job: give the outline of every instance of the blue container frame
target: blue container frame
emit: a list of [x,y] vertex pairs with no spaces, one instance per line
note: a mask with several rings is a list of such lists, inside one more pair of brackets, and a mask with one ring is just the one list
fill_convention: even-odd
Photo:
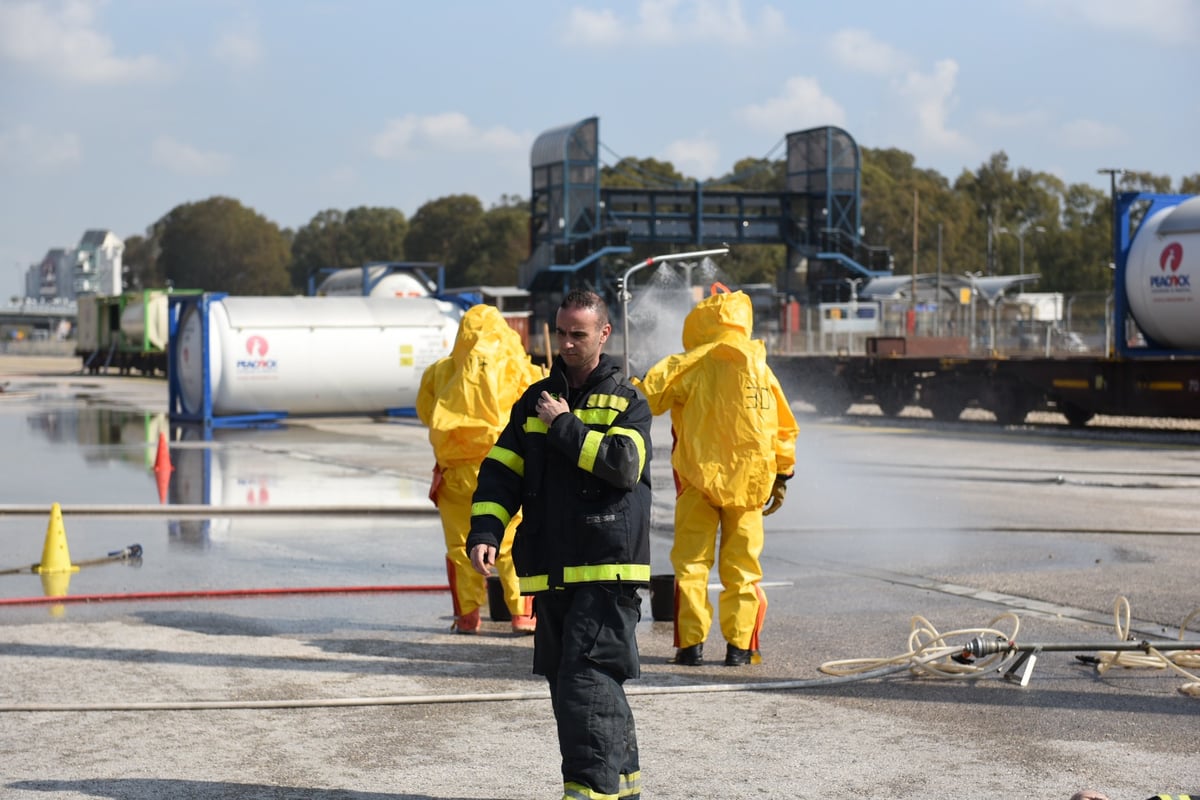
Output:
[[[172,295],[168,299],[168,373],[169,419],[174,422],[202,425],[206,429],[217,427],[236,427],[277,426],[279,420],[286,416],[286,412],[276,411],[250,414],[219,416],[214,414],[209,351],[210,315],[211,304],[227,297],[229,293],[217,292],[206,292],[200,295],[180,297]],[[201,359],[202,398],[200,411],[187,411],[184,405],[177,359],[175,353],[179,323],[190,307],[194,307],[200,315],[202,344]]]

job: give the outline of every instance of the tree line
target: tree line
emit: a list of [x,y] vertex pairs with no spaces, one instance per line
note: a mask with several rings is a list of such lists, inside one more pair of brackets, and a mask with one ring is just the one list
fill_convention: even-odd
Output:
[[[460,194],[429,200],[409,218],[396,208],[370,207],[321,211],[297,231],[282,227],[232,198],[219,196],[173,208],[141,234],[125,239],[125,286],[131,290],[167,286],[251,295],[306,294],[310,276],[323,269],[356,267],[378,260],[443,263],[447,287],[516,284],[519,265],[529,256],[529,209],[522,197],[506,195],[488,209],[475,196]],[[1005,152],[996,153],[974,171],[965,170],[952,182],[937,171],[917,168],[914,156],[901,150],[862,148],[861,218],[863,239],[892,250],[895,274],[910,274],[916,257],[918,272],[931,273],[939,265],[945,274],[982,270],[992,274],[1016,274],[1020,268],[1041,274],[1039,291],[1078,292],[1110,288],[1112,206],[1108,192],[1086,184],[1067,184],[1052,174],[1011,167]],[[602,169],[601,185],[608,188],[654,185],[684,187],[697,183],[666,161],[626,158]],[[734,248],[722,262],[722,269],[735,283],[774,282],[785,261],[783,245],[748,245]],[[722,190],[782,192],[786,185],[786,162],[748,158],[737,162],[729,173],[704,184]],[[1117,182],[1118,190],[1200,194],[1200,172],[1182,178],[1174,189],[1170,177],[1141,172],[1123,172]],[[631,263],[652,253],[635,248]]]

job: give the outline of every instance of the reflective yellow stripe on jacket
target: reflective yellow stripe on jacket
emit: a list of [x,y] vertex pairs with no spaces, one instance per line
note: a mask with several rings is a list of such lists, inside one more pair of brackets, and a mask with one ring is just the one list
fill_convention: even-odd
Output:
[[[629,581],[637,583],[647,583],[650,578],[650,566],[641,564],[601,564],[595,565],[563,567],[563,584],[568,585],[602,582]],[[549,576],[545,574],[520,577],[520,589],[523,594],[545,591],[549,589]]]

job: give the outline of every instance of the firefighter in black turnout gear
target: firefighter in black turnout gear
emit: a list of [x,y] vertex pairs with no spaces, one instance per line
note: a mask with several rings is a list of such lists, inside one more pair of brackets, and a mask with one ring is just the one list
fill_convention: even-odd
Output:
[[650,573],[649,523],[651,491],[649,470],[652,416],[645,398],[624,379],[619,362],[601,351],[611,331],[605,302],[593,292],[573,291],[564,298],[555,318],[559,350],[548,378],[533,384],[514,405],[509,422],[480,468],[466,548],[476,571],[487,574],[509,518],[521,508],[523,515],[511,552],[523,594],[533,594],[536,618],[533,672],[547,677],[557,724],[565,800],[640,798],[640,771],[634,723],[622,683],[640,674],[635,628],[640,618],[639,587],[648,584]]

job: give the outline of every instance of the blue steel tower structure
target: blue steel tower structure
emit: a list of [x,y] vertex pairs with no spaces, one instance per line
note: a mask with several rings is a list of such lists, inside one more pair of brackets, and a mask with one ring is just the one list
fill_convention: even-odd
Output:
[[845,130],[827,125],[786,135],[785,185],[781,191],[722,191],[702,182],[666,188],[601,188],[599,118],[591,117],[546,131],[536,139],[531,151],[530,257],[520,270],[519,284],[535,295],[560,295],[582,284],[604,292],[613,289],[611,271],[604,266],[610,257],[630,254],[635,244],[652,244],[660,250],[689,248],[698,249],[745,244],[777,244],[785,246],[786,258],[777,289],[809,301],[835,299],[845,277],[870,278],[891,274],[891,257],[886,248],[869,246],[861,237],[861,156],[856,142]]

